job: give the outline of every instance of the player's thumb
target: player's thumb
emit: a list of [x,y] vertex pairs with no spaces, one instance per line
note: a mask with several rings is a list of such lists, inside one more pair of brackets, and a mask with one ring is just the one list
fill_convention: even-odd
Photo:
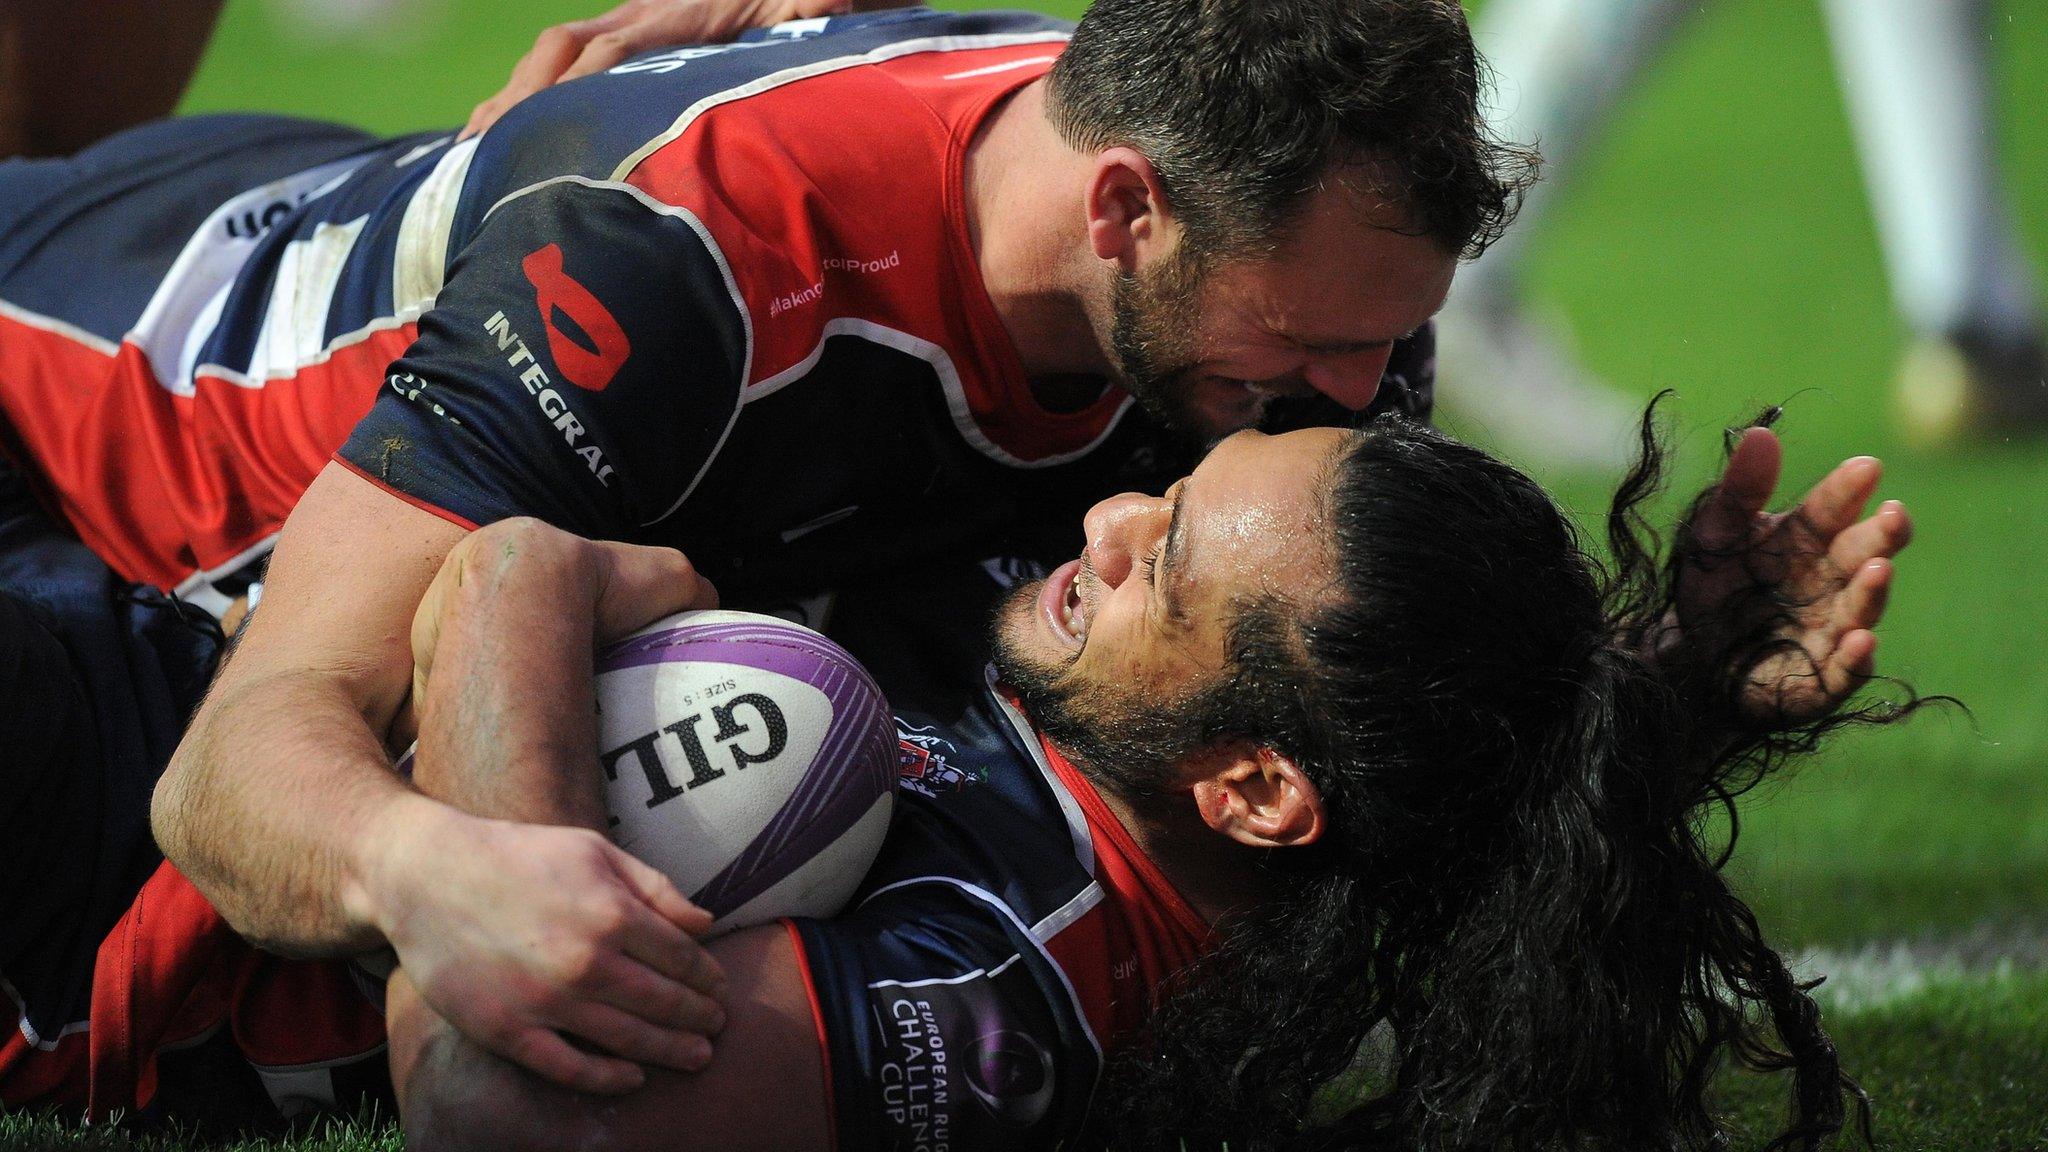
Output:
[[673,613],[717,607],[717,591],[680,551],[669,548],[608,542],[597,542],[603,559],[597,608],[597,640],[603,644]]

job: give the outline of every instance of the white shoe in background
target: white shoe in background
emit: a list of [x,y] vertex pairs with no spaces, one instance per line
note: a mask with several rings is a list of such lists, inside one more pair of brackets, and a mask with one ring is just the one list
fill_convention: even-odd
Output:
[[2048,350],[2039,334],[2017,340],[2002,339],[1966,329],[1946,336],[1920,338],[1903,354],[1894,384],[1895,409],[1905,438],[1920,447],[1941,448],[1972,440],[1988,442],[2023,437],[2038,437],[2048,430]]
[[1452,306],[1437,317],[1437,399],[1463,423],[1493,442],[1512,461],[1543,469],[1616,475],[1634,459],[1644,401],[1618,390],[1586,371],[1554,327],[1532,319],[1525,310],[1513,307],[1467,308]]

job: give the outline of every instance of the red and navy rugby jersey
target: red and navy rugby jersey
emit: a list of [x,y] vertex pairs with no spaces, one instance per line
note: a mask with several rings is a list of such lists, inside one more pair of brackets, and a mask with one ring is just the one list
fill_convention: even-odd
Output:
[[[478,142],[419,136],[393,141],[275,117],[200,118],[140,128],[70,160],[0,167],[0,413],[80,534],[122,574],[220,606],[253,571],[293,504],[331,455],[406,499],[465,525],[531,514],[582,534],[681,546],[732,596],[815,590],[1125,488],[1171,480],[1163,435],[1114,388],[1080,412],[1041,409],[979,280],[962,204],[962,152],[993,105],[1049,68],[1068,26],[1033,14],[906,11],[788,23],[739,44],[659,52],[530,98]],[[1427,345],[1398,354],[1380,407],[1427,408]]]
[[[1028,14],[943,14],[915,11],[793,23],[738,45],[670,50],[538,95],[477,141],[411,138],[389,142],[262,119],[233,122],[249,143],[239,148],[204,119],[107,142],[115,154],[29,221],[35,242],[20,269],[1,268],[0,407],[75,525],[126,576],[196,592],[248,565],[331,454],[400,495],[465,524],[533,514],[586,535],[685,544],[757,587],[788,571],[815,588],[849,565],[869,571],[919,537],[927,545],[1004,518],[989,499],[1029,506],[1021,488],[1098,449],[1129,406],[1119,392],[1076,414],[1040,410],[980,283],[965,227],[960,170],[967,139],[996,101],[1044,72],[1065,42],[1067,24]],[[125,203],[117,217],[85,209],[109,195]]]
[[846,911],[830,920],[793,920],[826,1054],[837,1146],[842,1149],[1049,1149],[1072,1145],[1081,1132],[1105,1056],[1137,1034],[1164,979],[1197,959],[1209,929],[1138,847],[1087,780],[1034,732],[1025,715],[992,687],[950,722],[899,713],[903,774],[897,810],[884,850]]
[[[1024,714],[990,689],[951,720],[899,714],[901,791],[883,853],[845,913],[828,920],[791,920],[824,1052],[836,1145],[844,1149],[1051,1149],[1071,1144],[1084,1122],[1104,1056],[1134,1034],[1163,979],[1196,958],[1208,934],[1204,924],[1139,849],[1085,779],[1037,736]],[[182,875],[165,863],[99,948],[88,1016],[52,1039],[14,1029],[0,1043],[0,1104],[132,1111],[241,1126],[374,1100],[391,1107],[379,988],[347,962],[290,960],[262,953],[239,938]]]

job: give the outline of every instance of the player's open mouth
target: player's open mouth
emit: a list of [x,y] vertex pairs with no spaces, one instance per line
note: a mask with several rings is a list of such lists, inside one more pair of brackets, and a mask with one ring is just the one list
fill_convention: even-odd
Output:
[[1087,623],[1078,583],[1083,563],[1078,559],[1062,565],[1049,576],[1040,597],[1042,615],[1053,634],[1070,647],[1077,650],[1086,642]]

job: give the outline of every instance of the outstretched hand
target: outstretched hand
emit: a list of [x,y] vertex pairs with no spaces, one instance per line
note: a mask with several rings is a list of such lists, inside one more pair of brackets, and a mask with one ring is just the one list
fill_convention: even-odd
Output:
[[[1742,655],[1729,646],[1760,638],[1766,641],[1763,657],[1747,670],[1738,705],[1746,722],[1795,725],[1823,717],[1851,697],[1874,673],[1877,638],[1873,630],[1885,611],[1894,573],[1891,559],[1910,543],[1913,525],[1902,503],[1886,500],[1872,516],[1863,515],[1883,472],[1879,460],[1861,455],[1836,466],[1789,512],[1764,511],[1780,479],[1783,447],[1774,433],[1759,427],[1747,429],[1734,449],[1719,484],[1706,495],[1687,527],[1676,599],[1677,633],[1663,638],[1662,650],[1682,645],[1691,657],[1724,660]],[[1763,619],[1756,612],[1777,614],[1767,636],[1750,635]]]
[[660,47],[728,41],[745,31],[792,20],[906,6],[913,0],[628,0],[603,15],[546,28],[516,65],[505,87],[476,107],[461,134],[464,138],[482,133],[515,104],[552,84],[604,71],[641,52]]

